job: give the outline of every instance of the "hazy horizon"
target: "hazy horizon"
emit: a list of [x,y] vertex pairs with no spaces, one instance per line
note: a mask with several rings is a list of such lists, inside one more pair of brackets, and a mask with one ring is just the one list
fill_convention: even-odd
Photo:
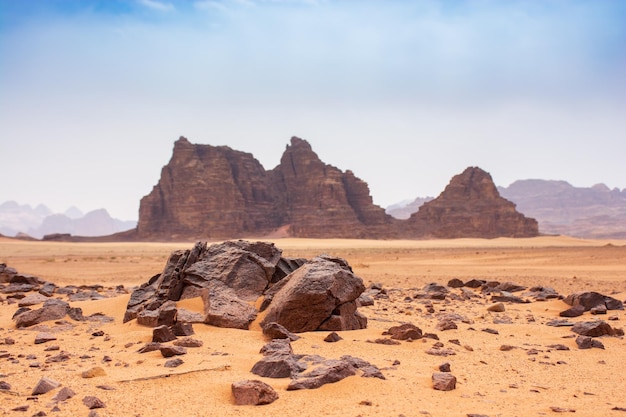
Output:
[[471,165],[490,172],[496,184],[505,186],[522,179],[564,180],[580,188],[604,182],[609,188],[626,188],[626,119],[626,2],[606,0],[537,2],[511,1],[406,2],[307,0],[85,0],[66,2],[60,0],[20,2],[0,0],[0,169],[0,200],[32,205],[43,203],[55,211],[75,206],[86,212],[105,207],[113,218],[137,219],[140,199],[151,191],[171,156],[174,141],[183,135],[193,143],[222,145],[253,154],[267,170],[276,166],[291,135],[307,139],[322,161],[353,173],[368,183],[375,203],[383,207],[419,196],[437,196],[452,177]]

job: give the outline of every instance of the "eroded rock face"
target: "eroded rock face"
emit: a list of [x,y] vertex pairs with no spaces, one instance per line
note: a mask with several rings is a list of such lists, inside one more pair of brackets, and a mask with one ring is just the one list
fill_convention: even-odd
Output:
[[516,211],[515,204],[501,197],[489,173],[477,167],[469,167],[462,173],[454,177],[442,193],[435,199],[422,205],[417,213],[413,214],[408,221],[412,233],[422,237],[443,238],[478,237],[486,238],[505,237],[530,237],[538,235],[538,225],[536,220],[527,217]]
[[319,330],[352,330],[365,328],[367,324],[367,319],[357,312],[356,301],[365,288],[361,279],[353,274],[351,270],[344,261],[326,257],[317,257],[307,263],[285,278],[285,282],[282,287],[274,296],[262,324],[276,322],[294,333]]
[[132,293],[124,317],[125,322],[137,318],[139,325],[172,327],[185,320],[186,314],[179,315],[175,302],[182,299],[200,297],[205,307],[200,322],[219,327],[247,329],[257,316],[258,312],[254,305],[256,300],[265,297],[261,307],[269,309],[262,326],[268,335],[278,332],[293,340],[298,337],[290,333],[314,330],[348,330],[365,328],[368,320],[357,311],[357,300],[365,288],[361,278],[354,275],[350,266],[345,260],[324,255],[309,261],[294,261],[281,257],[282,251],[269,242],[227,241],[207,247],[206,243],[198,242],[189,250],[172,252],[162,273],[155,276]]

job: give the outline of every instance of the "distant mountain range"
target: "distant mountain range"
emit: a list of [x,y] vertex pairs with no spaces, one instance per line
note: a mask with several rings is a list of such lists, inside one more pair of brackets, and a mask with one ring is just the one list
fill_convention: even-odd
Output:
[[[564,181],[530,179],[517,181],[506,187],[497,187],[501,196],[516,204],[518,210],[525,215],[536,219],[539,224],[539,229],[542,234],[558,234],[584,238],[607,238],[626,239],[626,189],[621,190],[617,188],[611,189],[603,184],[598,184],[591,187],[576,187]],[[408,218],[410,214],[416,212],[425,201],[429,201],[433,197],[419,197],[413,201],[395,204],[386,209],[387,213],[398,218]]]
[[131,229],[136,228],[136,221],[124,221],[112,218],[105,209],[99,209],[83,214],[77,207],[71,207],[63,213],[54,213],[42,203],[34,208],[29,205],[21,205],[14,201],[8,201],[0,204],[0,234],[11,237],[25,235],[39,239],[48,234],[67,233],[77,236],[104,236]]

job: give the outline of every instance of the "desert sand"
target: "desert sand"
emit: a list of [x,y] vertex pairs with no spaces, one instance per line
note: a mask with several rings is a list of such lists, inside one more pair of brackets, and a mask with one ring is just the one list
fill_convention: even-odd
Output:
[[[113,322],[62,320],[17,330],[11,318],[18,305],[0,301],[0,351],[10,355],[0,358],[0,380],[10,384],[10,390],[0,390],[0,412],[4,415],[88,416],[91,411],[81,402],[85,396],[96,396],[107,406],[96,410],[98,416],[426,416],[539,416],[574,412],[580,416],[626,416],[626,377],[622,371],[626,360],[626,342],[623,337],[600,337],[605,349],[578,349],[570,328],[546,326],[568,307],[561,299],[525,304],[505,303],[506,311],[497,314],[487,311],[490,301],[482,297],[465,301],[431,300],[435,313],[427,313],[426,302],[411,296],[431,281],[445,285],[451,278],[508,281],[527,286],[551,286],[564,296],[577,291],[597,291],[623,301],[626,297],[626,241],[582,240],[564,237],[542,237],[529,239],[464,239],[427,241],[316,240],[294,239],[273,240],[286,256],[310,258],[323,252],[345,258],[367,285],[378,282],[387,290],[388,299],[378,299],[373,306],[359,308],[370,319],[366,330],[339,332],[343,340],[332,344],[324,341],[328,332],[303,333],[292,345],[295,353],[320,355],[330,359],[349,354],[379,366],[386,380],[355,376],[311,390],[287,391],[288,379],[260,378],[249,371],[262,356],[259,351],[267,341],[255,323],[249,331],[225,329],[195,324],[193,337],[204,342],[201,348],[189,348],[180,367],[164,368],[165,360],[158,351],[140,354],[136,351],[152,339],[152,329],[122,320],[129,294],[95,301],[71,302],[72,307],[81,307],[85,316],[98,312],[113,318]],[[0,241],[0,261],[22,272],[60,285],[102,285],[106,287],[121,285],[130,290],[161,271],[171,250],[188,249],[193,243],[80,243],[30,242],[4,239]],[[390,327],[407,321],[439,337],[439,342],[456,354],[442,358],[425,353],[438,341],[426,338],[394,345],[369,343]],[[235,406],[230,384],[245,379],[261,379],[278,391],[279,399],[266,406]],[[449,362],[458,384],[453,391],[437,391],[432,388],[431,376],[443,362]],[[589,312],[570,321],[607,320],[614,328],[624,328],[624,311],[612,310],[605,316],[592,316]],[[437,331],[438,314],[457,313],[468,319],[453,330]],[[63,385],[43,395],[31,396],[32,389],[43,376],[59,382]],[[64,386],[72,389],[77,395],[63,402],[52,400]],[[43,331],[55,334],[56,340],[35,345],[35,336]],[[100,366],[105,375],[83,379],[81,372]],[[181,302],[187,309],[200,311],[202,307],[195,299]],[[64,352],[70,356],[66,361],[54,362],[48,360]],[[508,317],[510,324],[495,324],[494,319]],[[563,344],[570,350],[555,350],[554,344]],[[498,334],[484,333],[485,328],[496,329]],[[514,347],[502,352],[503,345]],[[13,411],[27,405],[26,411]]]

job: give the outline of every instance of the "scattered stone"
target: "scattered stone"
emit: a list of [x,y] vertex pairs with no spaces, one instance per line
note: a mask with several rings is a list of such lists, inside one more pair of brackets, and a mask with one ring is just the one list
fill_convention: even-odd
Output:
[[325,342],[334,343],[344,339],[335,332],[331,332],[331,333],[327,335],[324,339]]
[[497,330],[489,328],[482,329],[482,331],[488,333],[492,334],[497,335],[500,333]]
[[0,390],[9,391],[11,390],[11,386],[8,382],[4,381],[0,381]]
[[91,409],[106,408],[106,407],[105,403],[96,397],[94,396],[85,396],[82,401],[84,405]]
[[438,368],[440,372],[444,372],[448,373],[451,372],[451,366],[449,362],[445,362],[445,363],[440,364]]
[[552,344],[547,347],[553,349],[557,350],[564,351],[570,350],[569,347],[566,346],[562,344]]
[[306,369],[306,366],[298,361],[294,355],[290,354],[279,354],[275,353],[265,357],[253,365],[251,372],[256,375],[271,378],[279,378],[294,377],[299,373]]
[[272,403],[278,399],[278,395],[274,389],[270,385],[258,380],[242,380],[244,381],[239,381],[232,384],[231,389],[235,400],[235,404],[240,405],[263,405]]
[[[176,323],[170,328],[172,332],[175,336],[190,336],[194,334],[195,334],[193,327],[191,323],[178,321],[177,323]],[[180,309],[179,312],[180,314]]]
[[17,328],[29,327],[46,321],[57,320],[61,319],[66,316],[69,304],[61,300],[55,299],[49,299],[45,301],[42,307],[36,310],[28,310],[14,317]]
[[160,351],[162,356],[167,358],[168,357],[183,355],[187,353],[187,352],[186,348],[178,346],[161,346]]
[[436,326],[436,329],[442,331],[457,329],[458,328],[457,324],[453,321],[448,319],[440,321]]
[[559,312],[559,316],[563,317],[567,317],[569,318],[581,316],[586,311],[583,305],[576,305],[566,310]]
[[607,323],[603,321],[592,321],[590,322],[581,322],[577,323],[573,326],[571,330],[576,333],[585,336],[597,337],[605,335],[609,335],[610,336],[615,335],[615,330]]
[[106,376],[106,373],[104,369],[100,367],[94,367],[82,372],[81,375],[82,378],[91,378],[103,376]]
[[601,304],[590,309],[590,313],[593,315],[606,315],[607,313],[607,308],[605,304]]
[[516,348],[517,347],[510,345],[508,345],[504,344],[506,345],[501,345],[499,350],[502,351],[510,351]]
[[76,394],[73,390],[68,387],[63,387],[53,398],[54,401],[59,402],[65,401],[70,398],[74,397]]
[[503,312],[505,311],[505,307],[504,303],[500,302],[492,305],[487,308],[487,311],[494,312]]
[[171,359],[165,362],[164,367],[169,368],[174,368],[179,366],[183,364],[184,362],[182,359],[178,358],[173,358],[175,359]]
[[448,391],[454,390],[456,387],[456,377],[449,373],[445,372],[440,372],[438,373],[433,373],[432,376],[433,387],[435,390]]
[[29,405],[23,405],[21,406],[16,407],[12,409],[11,410],[11,411],[24,412],[25,412],[29,409]]
[[569,321],[564,319],[554,319],[549,321],[545,324],[548,326],[555,327],[570,327],[574,325],[575,323]]
[[26,307],[35,305],[43,303],[49,298],[39,293],[35,293],[33,294],[29,294],[27,295],[18,302],[18,306],[21,307]]
[[423,338],[422,330],[418,327],[410,323],[405,323],[399,326],[394,326],[390,328],[386,331],[381,334],[386,335],[391,335],[391,339],[402,340],[409,340],[407,339],[416,340]]
[[565,303],[572,306],[580,305],[584,307],[585,311],[588,311],[598,306],[604,305],[609,310],[623,310],[624,307],[622,302],[614,298],[595,292],[578,292],[567,296],[564,300]]
[[288,339],[292,341],[298,340],[301,337],[290,331],[283,326],[275,322],[271,322],[264,325],[263,330],[263,334],[271,339]]
[[447,286],[453,288],[460,288],[464,286],[464,285],[463,281],[458,278],[453,278],[448,281]]
[[577,411],[575,409],[558,407],[554,406],[551,406],[550,409],[554,412],[560,413],[569,412],[573,413]]
[[185,338],[179,339],[174,341],[173,344],[176,346],[186,347],[190,347],[194,348],[203,346],[203,342],[204,341],[187,337]]
[[437,356],[442,356],[446,357],[447,356],[456,355],[456,352],[453,350],[448,348],[442,349],[435,348],[431,348],[425,351],[425,353],[430,355]]
[[367,340],[367,342],[372,343],[387,345],[399,345],[401,344],[399,341],[388,338],[378,338],[374,340]]
[[57,340],[56,336],[50,333],[45,332],[41,332],[36,335],[34,342],[36,344],[40,344],[55,340]]
[[165,325],[161,325],[153,329],[153,333],[152,342],[155,343],[163,343],[178,339],[176,336],[169,327]]
[[323,385],[336,382],[348,377],[356,374],[356,370],[350,362],[343,360],[326,360],[323,366],[319,366],[313,370],[305,374],[301,374],[298,379],[293,379],[288,385],[287,390],[312,389],[318,388]]
[[161,343],[151,342],[149,343],[148,343],[138,350],[138,353],[146,353],[154,351],[159,350],[161,349],[162,345]]
[[96,331],[91,334],[93,337],[100,337],[104,336],[104,331],[100,330]]
[[31,395],[41,395],[46,393],[62,385],[58,382],[46,377],[41,378],[33,389]]

